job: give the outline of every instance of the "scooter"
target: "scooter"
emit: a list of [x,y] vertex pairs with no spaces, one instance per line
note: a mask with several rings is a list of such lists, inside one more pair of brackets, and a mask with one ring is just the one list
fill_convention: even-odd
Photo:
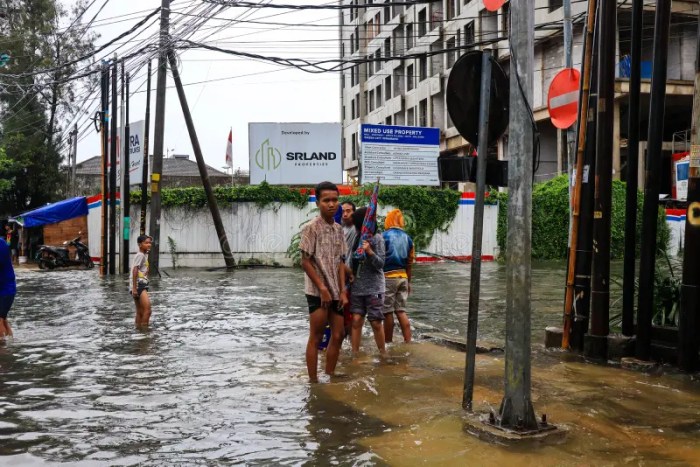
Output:
[[[40,269],[47,269],[52,270],[57,267],[83,266],[87,269],[94,269],[94,264],[90,256],[88,247],[80,241],[81,237],[79,235],[77,238],[63,243],[64,247],[57,247],[46,245],[40,246],[37,256]],[[70,258],[68,246],[72,246],[76,248],[76,255],[74,259]]]

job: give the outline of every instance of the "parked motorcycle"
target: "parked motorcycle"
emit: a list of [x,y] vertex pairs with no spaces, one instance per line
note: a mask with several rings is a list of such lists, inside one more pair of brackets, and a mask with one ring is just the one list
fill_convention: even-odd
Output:
[[[57,247],[46,245],[41,245],[37,254],[40,269],[47,269],[51,270],[57,267],[83,266],[87,269],[93,268],[94,264],[90,256],[88,247],[80,241],[82,237],[78,236],[77,238],[63,243],[64,247]],[[71,258],[68,246],[73,246],[76,250],[76,254],[75,258]]]

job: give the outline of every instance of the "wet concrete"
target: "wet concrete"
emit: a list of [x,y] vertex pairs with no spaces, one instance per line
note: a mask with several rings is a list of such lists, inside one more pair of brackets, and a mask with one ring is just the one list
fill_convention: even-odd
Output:
[[[153,326],[145,333],[133,329],[133,307],[123,279],[99,279],[94,271],[18,271],[19,292],[11,317],[16,336],[0,346],[0,464],[35,465],[62,462],[78,465],[306,464],[311,465],[611,465],[621,463],[640,465],[692,465],[700,459],[700,382],[690,376],[645,374],[585,364],[560,353],[536,352],[533,393],[536,412],[546,412],[550,421],[570,428],[566,442],[558,446],[511,448],[489,445],[465,433],[461,402],[465,354],[427,341],[391,346],[389,362],[377,359],[369,331],[365,334],[361,358],[353,361],[345,347],[338,369],[346,375],[312,387],[307,383],[303,354],[308,324],[300,270],[242,270],[234,273],[178,270],[152,284]],[[468,268],[462,264],[418,265],[411,308],[418,337],[427,332],[463,333],[468,299]],[[560,266],[536,266],[533,337],[559,317],[563,274]],[[503,336],[503,266],[485,263],[480,338],[498,342]],[[477,410],[497,409],[502,394],[503,356],[477,355],[475,399]]]

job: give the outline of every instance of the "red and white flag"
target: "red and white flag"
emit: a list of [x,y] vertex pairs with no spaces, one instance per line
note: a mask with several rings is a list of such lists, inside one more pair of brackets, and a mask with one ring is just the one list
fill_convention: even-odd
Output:
[[233,167],[232,153],[232,130],[231,128],[228,138],[226,149],[226,165],[230,167]]

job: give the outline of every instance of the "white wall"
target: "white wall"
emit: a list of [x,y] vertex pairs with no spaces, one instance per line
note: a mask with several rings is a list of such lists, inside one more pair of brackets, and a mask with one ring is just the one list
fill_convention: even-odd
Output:
[[[315,216],[315,203],[310,202],[303,209],[287,204],[278,204],[262,208],[253,203],[244,202],[219,207],[230,245],[236,260],[255,258],[269,264],[275,261],[283,265],[291,265],[291,260],[285,256],[292,237],[300,230],[301,224]],[[178,266],[188,267],[216,267],[225,265],[212,219],[208,208],[191,209],[179,208],[164,208],[161,217],[161,267],[168,267],[172,265],[168,242],[168,236],[175,240]],[[446,232],[436,232],[426,251],[437,255],[462,257],[471,256],[473,207],[472,200],[462,199],[456,217]],[[496,231],[497,227],[497,206],[486,205],[485,210],[482,255],[486,260],[497,255]],[[100,257],[101,206],[97,203],[90,207],[88,219],[90,253],[95,259]],[[130,253],[134,254],[137,248],[136,239],[139,233],[139,208],[135,206],[132,210]],[[379,212],[382,216],[389,210],[390,206],[380,206]],[[417,257],[431,257],[419,253]]]

